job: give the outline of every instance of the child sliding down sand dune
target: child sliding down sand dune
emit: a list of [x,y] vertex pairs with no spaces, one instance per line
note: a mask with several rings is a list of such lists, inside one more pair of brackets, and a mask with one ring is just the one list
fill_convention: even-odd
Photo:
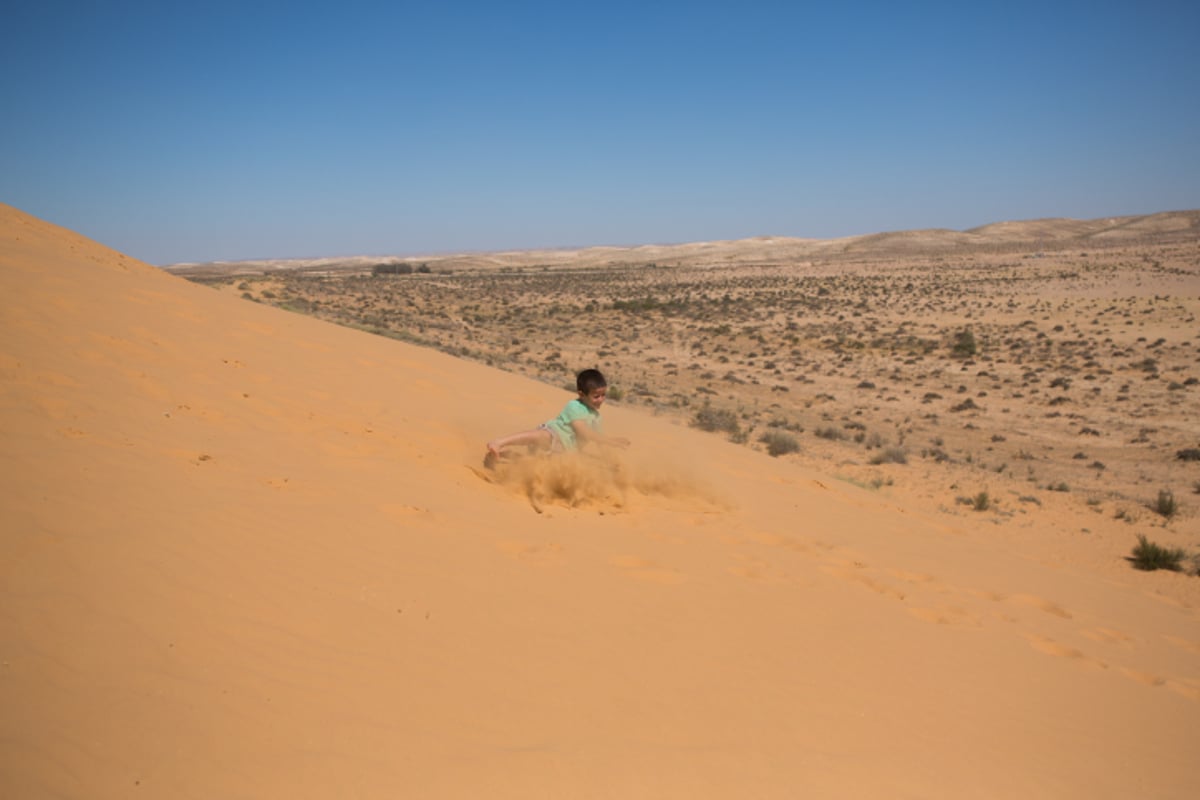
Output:
[[488,442],[484,465],[492,466],[507,448],[523,445],[530,451],[568,452],[595,445],[626,447],[630,444],[626,438],[604,436],[601,426],[600,409],[607,397],[607,381],[598,369],[585,369],[577,375],[576,382],[578,397],[568,402],[558,416],[532,429],[497,438]]

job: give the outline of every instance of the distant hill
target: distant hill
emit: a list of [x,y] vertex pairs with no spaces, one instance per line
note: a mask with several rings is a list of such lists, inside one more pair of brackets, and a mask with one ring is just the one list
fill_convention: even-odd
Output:
[[541,267],[560,269],[583,269],[653,264],[677,266],[727,266],[857,258],[913,257],[951,252],[1059,249],[1078,246],[1099,247],[1145,242],[1162,243],[1200,238],[1200,209],[1087,220],[1058,218],[997,222],[963,231],[929,229],[879,233],[832,239],[768,237],[675,244],[619,247],[603,246],[573,249],[545,249],[418,256],[356,256],[337,258],[259,260],[176,264],[165,267],[168,271],[190,277],[261,274],[278,271],[325,272],[368,271],[378,263],[425,264],[435,270],[493,269]]

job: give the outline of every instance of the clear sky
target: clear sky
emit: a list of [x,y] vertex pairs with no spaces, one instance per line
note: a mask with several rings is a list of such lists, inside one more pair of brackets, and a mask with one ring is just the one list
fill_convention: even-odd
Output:
[[321,2],[41,0],[8,4],[0,24],[0,200],[152,263],[276,257],[407,254],[554,246],[660,243],[777,235],[821,238],[924,227],[963,229],[995,221],[1053,216],[1088,218],[1200,207],[1200,2],[1182,1],[732,2],[635,0],[512,2]]

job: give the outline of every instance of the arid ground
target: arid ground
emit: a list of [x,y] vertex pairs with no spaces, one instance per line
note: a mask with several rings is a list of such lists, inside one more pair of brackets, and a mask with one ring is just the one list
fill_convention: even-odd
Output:
[[1121,543],[1150,527],[1165,546],[1200,549],[1200,212],[1092,221],[1044,220],[986,226],[971,232],[917,231],[826,241],[767,239],[660,247],[448,256],[433,258],[196,265],[178,271],[243,297],[435,348],[567,388],[576,369],[596,365],[609,375],[620,401],[709,430],[843,479],[901,495],[951,515],[979,512],[998,525],[1027,526],[1032,518],[1049,518],[1072,533]]
[[[819,241],[780,240],[427,258],[154,267],[0,204],[0,798],[622,798],[1189,798],[1200,795],[1200,578],[1191,573],[1198,548],[1200,247],[1195,212],[1081,222],[1056,220]],[[602,407],[607,431],[633,441],[627,450],[524,459],[483,469],[483,442],[557,414],[576,368],[604,368],[621,398]]]

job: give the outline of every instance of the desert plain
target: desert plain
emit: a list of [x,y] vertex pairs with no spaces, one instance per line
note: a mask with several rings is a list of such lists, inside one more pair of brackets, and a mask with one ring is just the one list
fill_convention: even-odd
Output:
[[[1195,797],[1194,744],[1200,740],[1200,399],[1200,213],[1002,223],[967,231],[915,231],[821,241],[774,238],[668,246],[152,267],[7,206],[0,206],[0,414],[4,435],[0,608],[0,792],[9,797],[545,797],[549,798],[902,797]],[[634,441],[626,451],[481,466],[485,440],[551,418],[568,398],[572,373],[593,365],[609,375],[613,400],[602,409],[607,430]],[[1139,541],[1175,553],[1178,571],[1135,569]]]

